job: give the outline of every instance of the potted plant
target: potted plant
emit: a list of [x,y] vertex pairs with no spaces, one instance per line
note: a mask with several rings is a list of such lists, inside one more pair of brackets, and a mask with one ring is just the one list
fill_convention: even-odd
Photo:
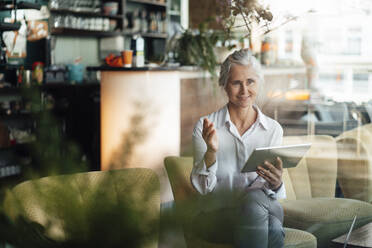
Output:
[[217,65],[217,59],[214,50],[216,44],[219,38],[217,32],[211,32],[208,28],[208,24],[205,22],[200,24],[196,30],[187,29],[178,37],[172,49],[174,53],[176,60],[182,65],[196,65],[207,71],[212,75],[215,76],[215,68]]
[[[197,30],[186,29],[181,35],[175,35],[168,44],[167,53],[171,52],[172,56],[182,65],[196,65],[209,72],[212,76],[216,76],[216,67],[226,56],[235,45],[226,41],[233,40],[237,40],[248,39],[250,48],[252,48],[252,36],[253,30],[258,31],[259,35],[264,35],[281,26],[297,18],[296,16],[287,16],[283,22],[273,28],[274,17],[268,6],[264,6],[257,0],[216,0],[220,10],[215,17],[211,17],[199,25]],[[212,21],[217,23],[223,29],[218,31],[208,29],[209,25]],[[166,59],[170,60],[169,55]]]

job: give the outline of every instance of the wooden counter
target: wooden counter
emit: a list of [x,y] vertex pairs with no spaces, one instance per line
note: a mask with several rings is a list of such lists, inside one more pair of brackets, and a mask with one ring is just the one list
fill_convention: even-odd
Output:
[[163,165],[163,161],[166,156],[179,156],[180,152],[180,80],[178,71],[166,70],[159,70],[155,71],[145,70],[130,71],[126,70],[102,70],[101,75],[101,170],[116,169],[134,167],[140,167],[151,168],[158,173],[161,184],[161,193],[162,201],[168,201],[173,199],[168,180]]

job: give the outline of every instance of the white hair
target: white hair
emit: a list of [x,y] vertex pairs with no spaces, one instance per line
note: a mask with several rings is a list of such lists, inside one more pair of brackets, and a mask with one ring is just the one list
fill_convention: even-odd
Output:
[[230,75],[231,68],[233,64],[237,64],[247,66],[252,66],[258,76],[260,80],[259,84],[262,85],[263,83],[263,75],[260,62],[254,57],[249,49],[241,49],[234,52],[228,56],[222,64],[221,66],[219,80],[219,85],[224,88],[225,88],[228,82]]

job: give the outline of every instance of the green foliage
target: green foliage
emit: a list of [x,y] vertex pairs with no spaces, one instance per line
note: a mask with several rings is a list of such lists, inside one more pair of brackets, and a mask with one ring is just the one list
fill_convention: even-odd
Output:
[[31,146],[31,154],[34,160],[33,164],[35,168],[25,168],[25,180],[45,176],[74,173],[83,171],[87,171],[88,167],[86,162],[82,161],[82,155],[80,149],[76,143],[64,137],[62,123],[54,117],[52,110],[48,109],[42,104],[40,88],[34,87],[29,88],[23,88],[23,96],[31,103],[30,110],[37,125],[35,130],[36,140]]
[[184,31],[184,32],[179,39],[176,48],[176,53],[178,54],[178,58],[179,62],[183,65],[196,65],[209,72],[212,76],[216,77],[216,66],[218,65],[216,56],[214,50],[215,45],[219,39],[219,35],[215,32],[209,31],[207,29],[207,23],[202,23],[196,32],[189,29]]
[[[34,132],[37,140],[26,146],[32,158],[31,163],[27,162],[22,168],[22,176],[15,178],[5,178],[1,179],[0,192],[0,242],[5,240],[10,244],[18,243],[21,239],[19,235],[22,233],[24,237],[31,237],[41,239],[46,239],[39,232],[41,227],[34,223],[32,224],[28,223],[24,220],[18,220],[18,223],[13,223],[7,216],[3,214],[3,206],[4,194],[17,183],[42,177],[54,175],[69,174],[78,172],[87,171],[88,165],[82,160],[82,156],[80,149],[76,143],[64,137],[61,122],[55,118],[51,110],[47,109],[43,103],[39,87],[21,88],[21,95],[27,104],[27,108],[31,113],[32,118],[36,123]],[[18,247],[32,247],[25,244],[21,245]],[[67,201],[70,207],[75,203]],[[66,186],[65,190],[69,190]],[[29,228],[31,224],[33,228]]]

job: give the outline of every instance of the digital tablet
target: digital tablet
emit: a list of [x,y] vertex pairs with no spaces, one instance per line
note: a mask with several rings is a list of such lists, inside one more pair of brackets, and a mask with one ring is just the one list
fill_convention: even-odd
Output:
[[303,144],[280,146],[270,147],[256,148],[251,155],[243,168],[241,172],[255,172],[258,165],[264,165],[264,161],[267,161],[275,165],[276,157],[280,157],[283,162],[283,168],[291,168],[296,167],[299,162],[304,156],[307,152],[311,146],[311,143]]

